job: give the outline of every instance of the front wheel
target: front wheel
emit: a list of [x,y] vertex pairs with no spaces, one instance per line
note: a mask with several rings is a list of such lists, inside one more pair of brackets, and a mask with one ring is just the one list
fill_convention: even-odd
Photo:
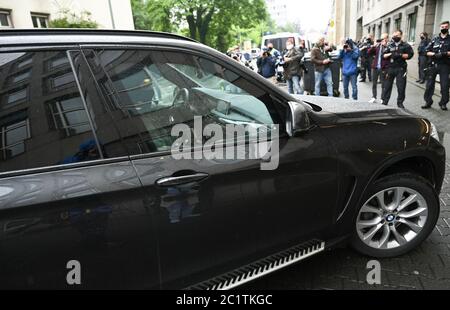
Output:
[[362,205],[354,222],[354,231],[351,243],[354,249],[363,254],[379,258],[399,256],[404,254],[415,248],[428,237],[436,225],[440,212],[439,201],[431,184],[422,177],[408,173],[392,175],[377,181],[370,187]]

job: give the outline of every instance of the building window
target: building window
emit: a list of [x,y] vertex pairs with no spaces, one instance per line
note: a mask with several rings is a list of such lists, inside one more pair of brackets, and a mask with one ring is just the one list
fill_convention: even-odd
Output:
[[90,126],[88,116],[84,108],[81,98],[80,97],[66,98],[68,97],[58,100],[49,104],[50,109],[54,123],[55,128],[64,131],[65,136],[69,137],[75,135],[90,131]]
[[55,89],[60,87],[65,86],[75,81],[73,72],[70,71],[70,72],[60,75],[51,78],[51,87]]
[[7,93],[6,96],[6,100],[5,104],[7,105],[11,105],[20,103],[26,100],[28,96],[28,89],[26,86],[25,88],[13,90]]
[[67,65],[69,64],[69,60],[67,56],[68,55],[62,55],[62,57],[55,58],[50,60],[49,63],[49,69],[52,70],[56,68],[62,67]]
[[0,28],[10,28],[12,27],[11,18],[10,12],[6,11],[0,11]]
[[20,69],[31,64],[33,60],[33,58],[31,57],[27,57],[27,58],[17,63],[17,68]]
[[20,83],[28,79],[31,75],[31,70],[27,70],[27,71],[20,72],[10,77],[9,84],[13,84]]
[[417,17],[417,13],[413,13],[413,14],[408,15],[408,42],[415,42],[416,31]]
[[31,14],[32,21],[34,29],[35,28],[48,28],[48,19],[49,19],[48,15],[42,14]]
[[389,34],[390,34],[390,22],[386,22],[385,25],[385,32]]
[[29,139],[30,137],[29,123],[27,119],[7,126],[0,127],[2,144],[1,147],[1,153],[2,161],[16,156],[25,153],[25,140]]
[[401,18],[399,18],[395,20],[395,26],[394,24],[395,28],[394,31],[402,30],[401,29]]

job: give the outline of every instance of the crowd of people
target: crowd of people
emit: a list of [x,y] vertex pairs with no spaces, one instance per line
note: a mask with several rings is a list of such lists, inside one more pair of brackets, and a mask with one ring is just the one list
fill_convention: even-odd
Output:
[[[343,84],[345,98],[350,99],[350,85],[352,89],[351,98],[358,101],[358,75],[360,84],[368,81],[372,83],[372,99],[368,102],[388,105],[391,97],[395,82],[398,95],[397,100],[397,107],[405,109],[404,104],[406,97],[408,61],[412,59],[415,53],[413,47],[404,40],[402,30],[397,30],[390,36],[386,33],[382,34],[380,38],[375,41],[371,34],[357,42],[349,38],[342,41],[342,46],[338,53],[332,54],[336,47],[326,42],[325,38],[321,38],[315,45],[311,52],[311,61],[313,65],[315,82],[314,94],[321,95],[321,85],[325,83],[327,96],[333,96],[333,72],[331,67],[335,61],[339,61]],[[440,33],[430,41],[427,33],[420,33],[421,42],[417,49],[418,57],[419,78],[416,82],[425,85],[424,102],[423,109],[428,109],[432,107],[437,75],[440,77],[441,99],[438,105],[446,112],[449,99],[450,47],[449,21],[440,23]],[[304,45],[294,46],[294,41],[290,39],[286,41],[286,49],[281,52],[275,49],[270,43],[262,52],[257,61],[258,73],[276,83],[277,67],[283,66],[283,77],[287,82],[289,93],[294,94],[303,94],[304,92],[301,81],[304,74],[308,72],[304,63],[305,50]]]

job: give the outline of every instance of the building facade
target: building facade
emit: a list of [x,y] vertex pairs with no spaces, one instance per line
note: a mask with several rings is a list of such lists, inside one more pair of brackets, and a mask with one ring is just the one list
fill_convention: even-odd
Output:
[[409,75],[414,78],[418,78],[418,73],[417,48],[420,42],[419,36],[421,32],[427,32],[431,37],[435,35],[439,32],[439,26],[442,21],[450,19],[450,0],[354,0],[350,1],[344,0],[336,0],[335,19],[341,23],[335,26],[340,29],[340,34],[344,33],[343,37],[350,37],[358,40],[367,35],[372,33],[376,39],[384,32],[391,34],[396,30],[402,30],[404,34],[404,40],[410,43],[416,52],[414,57],[409,63]]
[[130,0],[29,0],[0,0],[0,28],[17,28],[21,29],[40,28],[47,28],[51,20],[62,16],[61,12],[67,10],[72,13],[79,14],[84,11],[91,13],[91,19],[99,24],[99,28],[106,29],[111,29],[134,30],[134,24]]

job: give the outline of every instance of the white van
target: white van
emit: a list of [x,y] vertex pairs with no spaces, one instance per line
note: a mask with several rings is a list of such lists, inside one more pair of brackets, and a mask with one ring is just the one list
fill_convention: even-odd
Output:
[[286,42],[288,39],[292,39],[294,43],[294,44],[297,48],[300,44],[302,40],[305,40],[305,47],[308,52],[311,48],[311,46],[310,41],[302,37],[299,33],[295,33],[283,32],[284,33],[280,33],[269,35],[267,35],[263,36],[261,49],[264,49],[269,43],[273,43],[274,48],[281,52],[286,49],[285,48]]

